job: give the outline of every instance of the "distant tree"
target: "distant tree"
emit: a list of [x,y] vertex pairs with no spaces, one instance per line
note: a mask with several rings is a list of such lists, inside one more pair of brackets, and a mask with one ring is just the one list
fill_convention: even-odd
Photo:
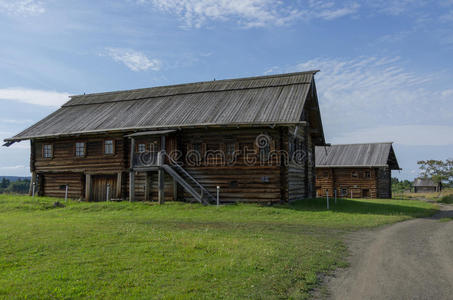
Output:
[[8,178],[3,177],[1,182],[0,184],[0,188],[3,188],[4,189],[8,187],[10,183],[10,180],[6,179]]
[[9,193],[24,194],[28,193],[30,184],[30,181],[28,180],[17,180],[19,181],[11,182],[10,184],[4,191],[4,192]]
[[392,178],[392,191],[398,193],[398,192],[411,191],[413,186],[413,184],[411,181],[407,180],[403,180],[401,181],[397,178]]
[[418,161],[419,168],[421,171],[421,175],[426,178],[432,178],[434,182],[439,183],[446,183],[450,185],[453,184],[453,159],[448,159],[444,161],[440,160],[436,160]]

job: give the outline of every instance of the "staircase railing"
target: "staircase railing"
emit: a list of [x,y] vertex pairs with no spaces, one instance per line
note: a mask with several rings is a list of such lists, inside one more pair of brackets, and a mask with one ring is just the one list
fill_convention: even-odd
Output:
[[[158,152],[160,153],[158,160],[159,165],[161,166],[165,164],[165,158],[167,158],[170,166],[172,167],[182,174],[191,181],[192,184],[188,183],[189,185],[193,186],[193,185],[197,186],[200,190],[199,196],[201,200],[202,203],[207,202],[206,205],[210,202],[215,202],[216,198],[202,185],[179,164],[169,155],[165,152],[163,151]],[[206,197],[207,201],[205,201]]]

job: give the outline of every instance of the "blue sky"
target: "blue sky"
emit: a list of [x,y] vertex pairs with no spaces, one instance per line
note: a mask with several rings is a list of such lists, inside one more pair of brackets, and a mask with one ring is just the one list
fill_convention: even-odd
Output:
[[[78,1],[60,0],[0,0],[0,139],[10,137],[58,108],[69,95],[218,79],[320,69],[316,78],[326,138],[331,143],[394,141],[398,159],[403,170],[393,174],[401,178],[412,178],[417,175],[416,160],[453,158],[453,0],[436,1],[408,0],[341,1],[321,0],[272,1],[268,0],[143,0]],[[0,175],[28,175],[29,143],[22,142],[9,148],[0,147]]]

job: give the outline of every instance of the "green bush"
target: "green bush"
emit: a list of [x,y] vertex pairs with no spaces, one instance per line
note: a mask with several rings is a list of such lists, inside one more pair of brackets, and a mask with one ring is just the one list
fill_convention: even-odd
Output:
[[441,196],[440,202],[449,204],[453,204],[453,194],[449,194],[451,195],[446,195],[442,197]]

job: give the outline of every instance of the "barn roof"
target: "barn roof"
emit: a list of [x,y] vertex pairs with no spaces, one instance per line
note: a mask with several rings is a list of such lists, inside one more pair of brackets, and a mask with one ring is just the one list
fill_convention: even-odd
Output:
[[[69,101],[56,111],[37,123],[13,137],[4,141],[9,143],[16,141],[37,138],[105,132],[163,129],[186,127],[235,125],[262,125],[296,124],[301,121],[301,117],[307,97],[310,92],[316,94],[316,90],[314,86],[314,76],[317,71],[308,71],[295,73],[194,83],[121,91],[72,96]],[[324,140],[319,115],[320,139]]]
[[324,147],[325,146],[318,146],[315,150],[315,155],[316,167],[388,167],[392,169],[400,169],[391,143],[390,141],[385,143],[374,143],[352,144],[333,145]]
[[416,178],[414,181],[414,186],[419,187],[437,187],[438,185],[430,178]]

